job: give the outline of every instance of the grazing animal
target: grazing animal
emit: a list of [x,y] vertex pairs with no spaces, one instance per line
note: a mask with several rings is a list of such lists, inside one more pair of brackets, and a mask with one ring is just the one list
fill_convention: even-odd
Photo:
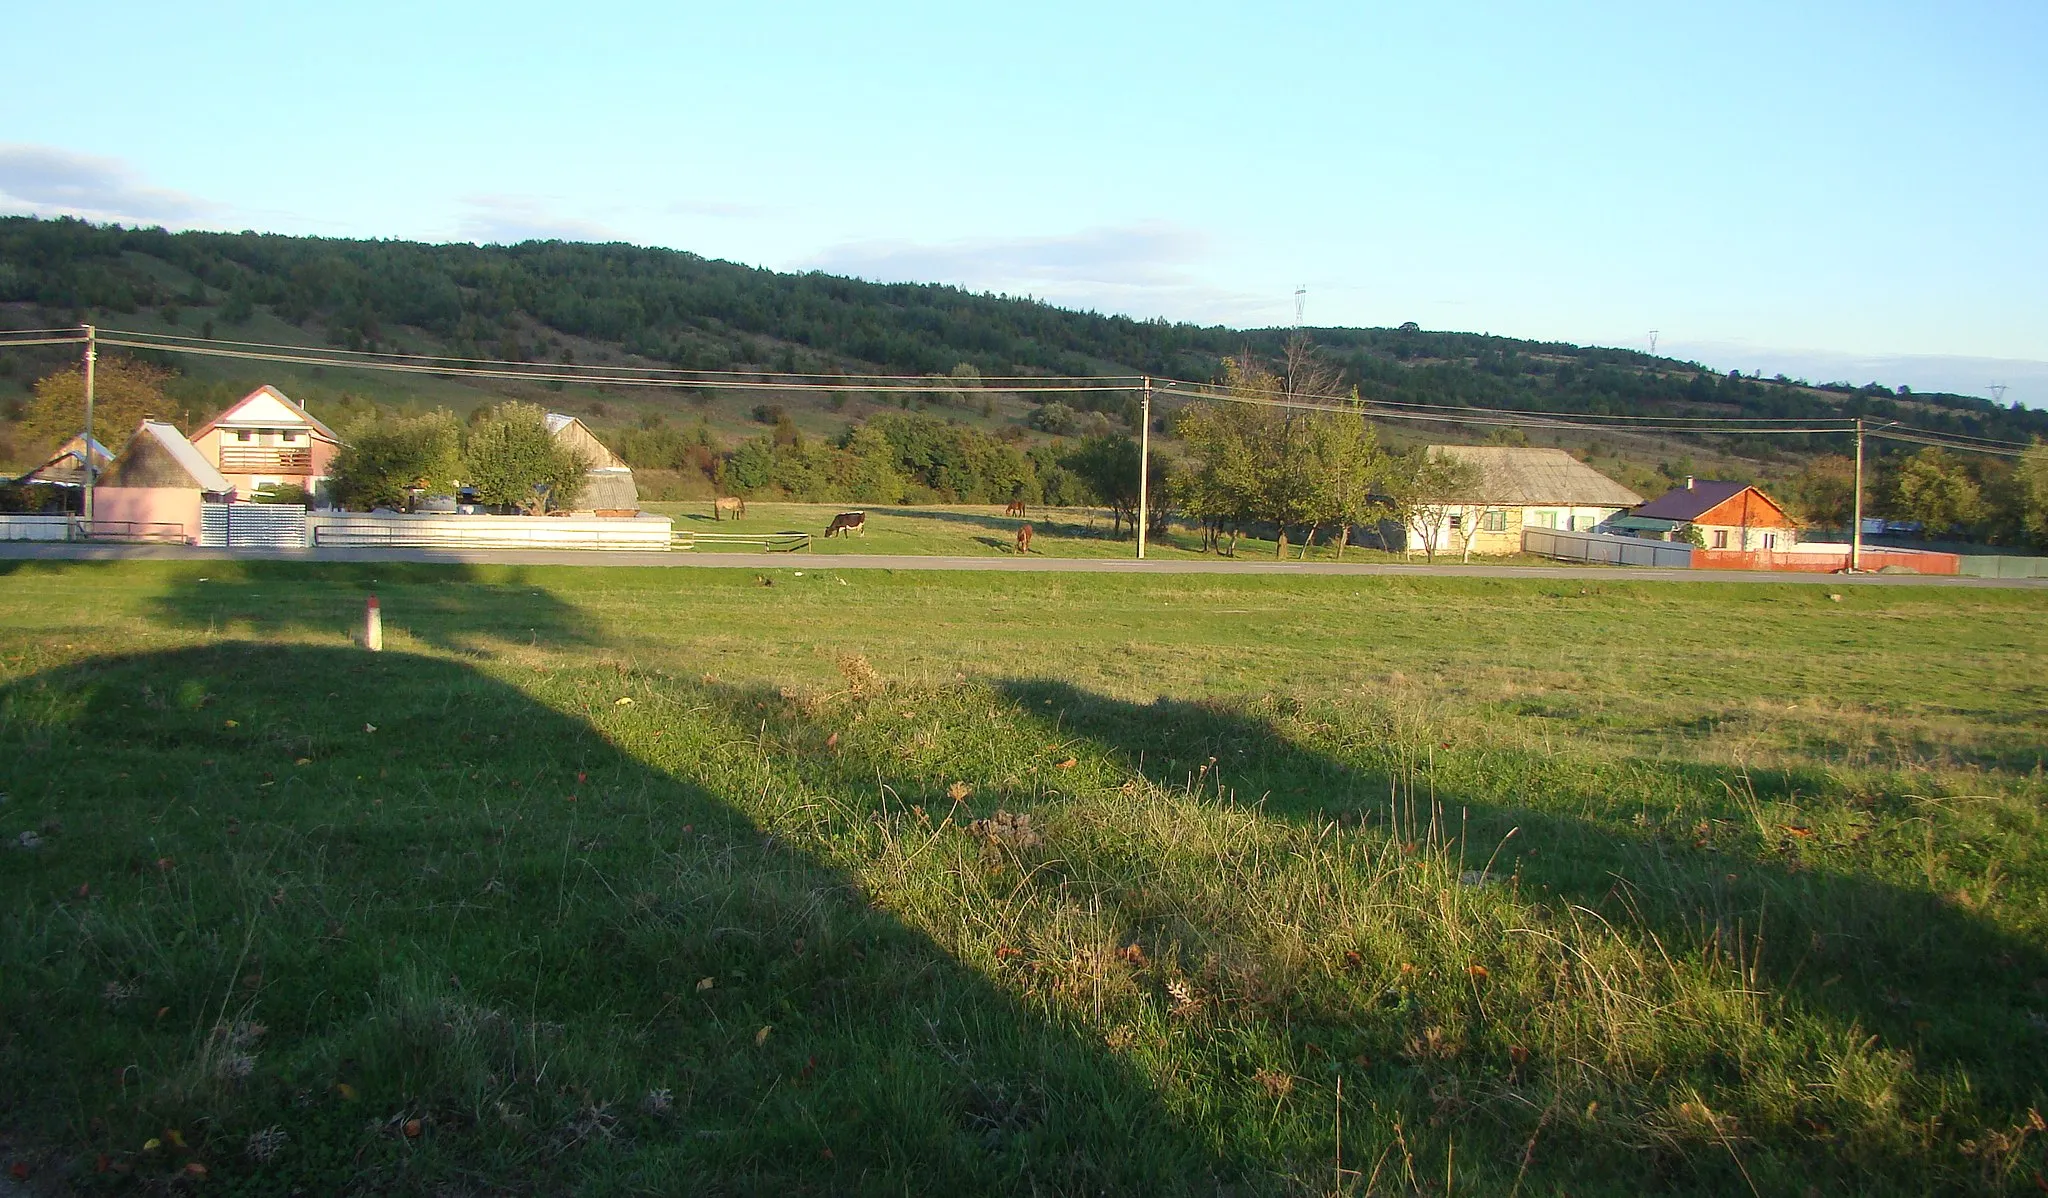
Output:
[[746,512],[746,504],[743,497],[735,496],[715,497],[714,504],[714,520],[722,520],[724,513],[731,512],[736,520],[745,518]]
[[1013,499],[1006,504],[1005,515],[1022,516],[1026,514],[1026,503],[1021,499]]
[[1018,528],[1016,535],[1016,552],[1020,554],[1029,554],[1033,534],[1033,528],[1031,524],[1025,523]]
[[853,532],[864,536],[865,514],[864,510],[854,512],[844,512],[835,516],[824,533],[825,537]]

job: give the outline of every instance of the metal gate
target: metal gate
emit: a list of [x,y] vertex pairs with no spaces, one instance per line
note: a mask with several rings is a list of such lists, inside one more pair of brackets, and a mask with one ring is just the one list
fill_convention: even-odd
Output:
[[308,545],[306,510],[297,504],[203,503],[201,507],[200,545],[205,546],[286,549],[302,549]]

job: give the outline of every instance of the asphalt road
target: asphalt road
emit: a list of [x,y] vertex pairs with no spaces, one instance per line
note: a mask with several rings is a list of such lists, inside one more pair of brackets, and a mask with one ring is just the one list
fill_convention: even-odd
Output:
[[1849,575],[1557,565],[1553,566],[1299,562],[1248,560],[1152,560],[1034,557],[957,557],[865,554],[636,552],[545,550],[312,549],[293,552],[180,546],[13,542],[0,544],[0,561],[243,560],[326,562],[415,562],[420,563],[675,568],[981,571],[1134,574],[1333,575],[1508,578],[1855,586],[1929,586],[1959,588],[2048,589],[2048,579],[1992,579],[1894,574]]

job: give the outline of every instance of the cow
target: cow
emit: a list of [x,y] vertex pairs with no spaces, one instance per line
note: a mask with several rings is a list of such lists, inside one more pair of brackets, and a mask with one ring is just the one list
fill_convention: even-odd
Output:
[[744,519],[746,515],[746,503],[743,497],[735,496],[725,496],[714,498],[714,520],[722,520],[724,513],[731,512],[735,520]]
[[1026,514],[1026,502],[1020,498],[1016,498],[1009,501],[1005,509],[1005,515],[1014,516],[1022,516]]
[[836,534],[844,534],[850,532],[858,533],[864,537],[865,511],[854,512],[843,512],[835,516],[824,533],[825,538],[829,538]]
[[1021,555],[1029,553],[1034,530],[1030,523],[1023,523],[1016,531],[1016,552]]

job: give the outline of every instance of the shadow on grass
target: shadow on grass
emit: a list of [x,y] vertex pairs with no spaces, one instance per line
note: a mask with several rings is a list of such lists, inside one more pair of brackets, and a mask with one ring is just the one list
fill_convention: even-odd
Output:
[[993,530],[1013,538],[1019,526],[1031,522],[1037,535],[1076,539],[1112,541],[1129,541],[1134,537],[1127,528],[1121,533],[1114,532],[1106,521],[1099,526],[1068,521],[1056,521],[1047,509],[1039,508],[1037,516],[1015,517],[1001,515],[901,507],[877,507],[868,510],[881,514],[925,519],[966,525]]
[[[265,1191],[590,1190],[646,1192],[1212,1192],[1234,1169],[1174,1120],[1142,1078],[1106,1048],[1055,1025],[865,899],[852,877],[760,831],[733,796],[759,791],[762,765],[727,750],[751,731],[626,677],[588,671],[534,682],[546,702],[456,662],[401,653],[229,642],[196,649],[95,659],[0,689],[0,781],[10,839],[23,821],[43,839],[0,871],[0,1005],[0,1126],[161,1183],[192,1162]],[[220,601],[210,592],[171,612],[196,621]],[[166,1128],[182,1129],[183,1148],[137,1149]],[[265,1127],[285,1146],[267,1159],[247,1145]]]
[[593,619],[534,580],[543,572],[524,567],[447,563],[324,563],[312,569],[295,562],[221,561],[180,564],[156,581],[159,589],[150,599],[153,616],[171,627],[258,638],[327,633],[352,639],[362,635],[369,596],[378,596],[384,632],[394,648],[406,637],[439,649],[477,652],[492,644],[525,643],[543,647],[591,645],[597,640]]
[[[1845,1026],[1861,1027],[1933,1070],[1959,1069],[1976,1095],[2015,1112],[2043,1103],[2048,1060],[2033,1013],[2048,982],[2048,954],[2039,942],[2014,934],[1945,897],[1804,863],[1795,827],[1777,824],[1760,840],[1752,804],[1822,796],[1839,789],[1822,771],[1739,770],[1710,764],[1633,759],[1621,765],[1651,791],[1712,810],[1706,828],[1634,828],[1577,814],[1612,804],[1593,776],[1566,774],[1546,760],[1489,750],[1480,768],[1486,780],[1542,794],[1541,806],[1481,785],[1469,770],[1433,769],[1434,802],[1449,835],[1462,837],[1468,867],[1478,869],[1503,842],[1493,873],[1518,876],[1525,895],[1546,888],[1560,899],[1602,912],[1618,927],[1652,932],[1671,955],[1695,958],[1733,948],[1738,926],[1748,929],[1758,982],[1769,992]],[[1012,680],[997,687],[1016,707],[1068,735],[1086,737],[1125,768],[1171,788],[1206,773],[1273,816],[1313,824],[1349,819],[1410,837],[1431,815],[1388,796],[1403,789],[1389,771],[1358,767],[1329,753],[1301,747],[1270,719],[1222,706],[1166,700],[1133,704],[1044,680]]]

